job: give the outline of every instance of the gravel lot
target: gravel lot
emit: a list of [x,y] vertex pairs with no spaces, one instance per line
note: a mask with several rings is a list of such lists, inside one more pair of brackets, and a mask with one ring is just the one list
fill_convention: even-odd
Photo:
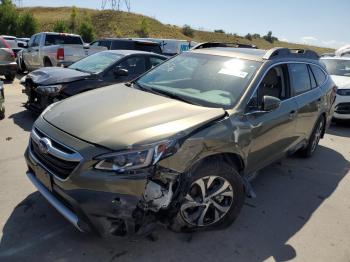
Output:
[[236,223],[226,230],[188,234],[175,234],[160,227],[151,238],[120,238],[102,239],[86,234],[80,233],[49,205],[32,186],[25,176],[26,167],[23,155],[35,117],[21,106],[26,97],[21,92],[20,81],[16,80],[13,84],[5,83],[6,107],[6,119],[0,122],[0,240],[0,261],[158,261],[285,261],[289,260],[302,261],[350,261],[350,163],[350,124],[333,125],[313,158],[307,160],[296,157],[286,159],[263,170],[252,184],[257,194],[257,199],[247,199],[243,210]]

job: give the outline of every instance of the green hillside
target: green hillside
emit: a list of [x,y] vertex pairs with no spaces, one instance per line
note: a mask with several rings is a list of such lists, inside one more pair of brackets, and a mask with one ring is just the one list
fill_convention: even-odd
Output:
[[[149,37],[162,38],[191,39],[182,33],[182,28],[177,26],[163,24],[155,19],[145,16],[133,13],[107,10],[103,11],[97,10],[77,8],[78,15],[77,18],[81,20],[91,17],[95,30],[97,38],[108,37],[140,37],[139,33],[142,21],[147,21],[147,26],[149,33]],[[239,42],[253,44],[263,49],[267,49],[275,46],[282,47],[309,49],[315,50],[319,53],[332,52],[333,49],[289,43],[278,41],[270,43],[261,38],[254,38],[250,41],[242,37],[236,35],[195,30],[192,40],[199,42],[210,41]],[[30,12],[38,19],[40,31],[51,31],[57,20],[69,21],[72,8],[70,7],[51,8],[43,7],[34,7],[22,9]],[[254,32],[254,28],[252,28],[251,32]]]

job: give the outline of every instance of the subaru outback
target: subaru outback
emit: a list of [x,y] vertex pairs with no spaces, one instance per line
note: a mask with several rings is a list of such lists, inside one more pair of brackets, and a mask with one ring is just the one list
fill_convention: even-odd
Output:
[[45,110],[34,124],[25,156],[28,166],[27,176],[46,199],[66,218],[81,231],[92,230],[104,235],[148,234],[159,222],[176,231],[190,231],[202,229],[224,228],[231,224],[239,214],[246,197],[254,197],[254,192],[250,181],[256,171],[288,155],[298,151],[305,157],[312,156],[332,117],[336,87],[319,61],[316,53],[306,50],[293,50],[278,48],[267,50],[240,48],[207,48],[183,53],[161,64],[130,83],[110,86],[87,92],[52,105]]

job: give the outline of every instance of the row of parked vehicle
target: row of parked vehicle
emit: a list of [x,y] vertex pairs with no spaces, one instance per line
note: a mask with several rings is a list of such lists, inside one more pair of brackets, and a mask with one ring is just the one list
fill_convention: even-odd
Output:
[[[331,121],[335,108],[337,88],[325,65],[314,51],[279,48],[262,50],[255,47],[236,44],[203,43],[172,58],[152,52],[125,50],[102,51],[79,60],[65,68],[46,67],[29,73],[22,81],[29,99],[26,107],[42,113],[33,126],[28,147],[25,153],[28,169],[27,176],[46,199],[80,231],[94,231],[102,235],[147,234],[160,222],[175,231],[188,231],[227,227],[238,217],[246,196],[254,198],[255,194],[250,182],[257,171],[286,156],[297,152],[306,158],[312,156]],[[107,48],[113,46],[112,42],[106,44]]]

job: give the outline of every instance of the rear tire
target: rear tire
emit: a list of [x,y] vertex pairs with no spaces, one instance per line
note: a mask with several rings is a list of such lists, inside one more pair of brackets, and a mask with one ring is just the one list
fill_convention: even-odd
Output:
[[210,160],[195,169],[192,175],[191,185],[187,191],[185,198],[177,214],[173,220],[170,229],[179,232],[190,232],[204,229],[216,229],[225,228],[232,224],[239,214],[244,203],[245,198],[244,185],[241,177],[236,168],[220,160]]
[[316,150],[323,133],[325,125],[325,120],[323,116],[321,116],[316,123],[316,124],[311,135],[308,143],[306,147],[300,151],[300,155],[303,157],[308,158],[312,156]]
[[52,63],[51,62],[49,59],[45,59],[44,62],[44,67],[52,67]]
[[12,82],[15,78],[15,74],[6,74],[5,77],[7,81],[11,81]]

